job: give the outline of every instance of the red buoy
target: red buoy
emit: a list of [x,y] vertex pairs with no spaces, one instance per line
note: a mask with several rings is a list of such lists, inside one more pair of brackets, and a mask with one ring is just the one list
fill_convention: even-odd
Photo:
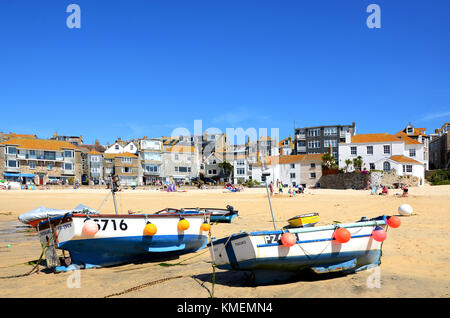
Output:
[[336,229],[333,235],[334,240],[339,243],[345,243],[349,241],[351,237],[351,235],[349,231],[345,228],[339,228],[337,229]]
[[296,244],[296,239],[295,235],[289,232],[285,232],[281,237],[281,241],[283,245],[288,247],[292,246]]
[[389,226],[393,228],[397,228],[401,225],[401,221],[399,217],[395,216],[389,216],[391,217],[387,217],[387,222]]
[[387,234],[384,229],[380,228],[382,227],[377,226],[372,232],[372,235],[373,239],[379,242],[381,242],[385,240],[387,236]]

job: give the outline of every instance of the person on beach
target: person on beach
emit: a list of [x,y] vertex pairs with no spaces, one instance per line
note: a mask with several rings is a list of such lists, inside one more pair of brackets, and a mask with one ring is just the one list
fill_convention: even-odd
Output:
[[402,197],[408,197],[408,188],[406,187],[402,187],[403,191]]
[[388,191],[387,186],[384,186],[381,193],[379,194],[382,195],[388,195]]
[[283,193],[283,185],[281,181],[279,184],[279,192],[280,194]]
[[273,196],[274,188],[273,190],[273,185],[272,180],[269,185],[270,195]]

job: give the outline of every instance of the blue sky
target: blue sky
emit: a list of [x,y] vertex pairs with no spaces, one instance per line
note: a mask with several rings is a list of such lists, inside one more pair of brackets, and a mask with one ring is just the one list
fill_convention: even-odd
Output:
[[[350,0],[345,1],[259,0],[202,0],[91,1],[78,0],[30,1],[0,1],[0,99],[1,115],[0,132],[34,133],[45,139],[53,134],[82,135],[87,144],[97,139],[104,143],[111,143],[117,138],[170,135],[173,129],[182,126],[193,132],[194,120],[202,120],[203,129],[217,127],[223,131],[227,128],[279,128],[281,138],[293,134],[294,120],[297,127],[356,122],[357,133],[397,132],[411,122],[432,132],[450,119],[450,1]],[[66,7],[73,2],[81,7],[81,29],[68,29]],[[373,2],[381,7],[381,29],[368,29],[366,7]]]

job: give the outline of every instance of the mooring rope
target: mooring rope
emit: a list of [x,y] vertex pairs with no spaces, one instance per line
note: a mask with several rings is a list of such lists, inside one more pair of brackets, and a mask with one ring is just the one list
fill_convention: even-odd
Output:
[[108,298],[121,295],[134,291],[150,286],[165,282],[173,279],[183,278],[185,276],[173,276],[175,277],[170,277],[150,282],[145,283],[128,289],[121,292],[105,296],[104,298]]
[[[47,246],[42,245],[42,251],[40,256],[39,259],[36,264],[32,269],[30,272],[24,274],[14,275],[10,276],[0,277],[0,279],[5,279],[23,277],[28,276],[32,274],[38,267],[39,266],[41,261],[44,254],[44,252],[49,245],[47,242]],[[39,271],[37,270],[36,272],[38,273]]]

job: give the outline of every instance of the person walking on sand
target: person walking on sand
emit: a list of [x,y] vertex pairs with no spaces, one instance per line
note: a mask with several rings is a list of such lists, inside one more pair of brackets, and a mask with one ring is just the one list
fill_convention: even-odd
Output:
[[270,193],[271,196],[273,196],[273,190],[274,192],[272,180],[269,185]]
[[281,181],[279,184],[279,192],[280,194],[283,193],[283,185]]

